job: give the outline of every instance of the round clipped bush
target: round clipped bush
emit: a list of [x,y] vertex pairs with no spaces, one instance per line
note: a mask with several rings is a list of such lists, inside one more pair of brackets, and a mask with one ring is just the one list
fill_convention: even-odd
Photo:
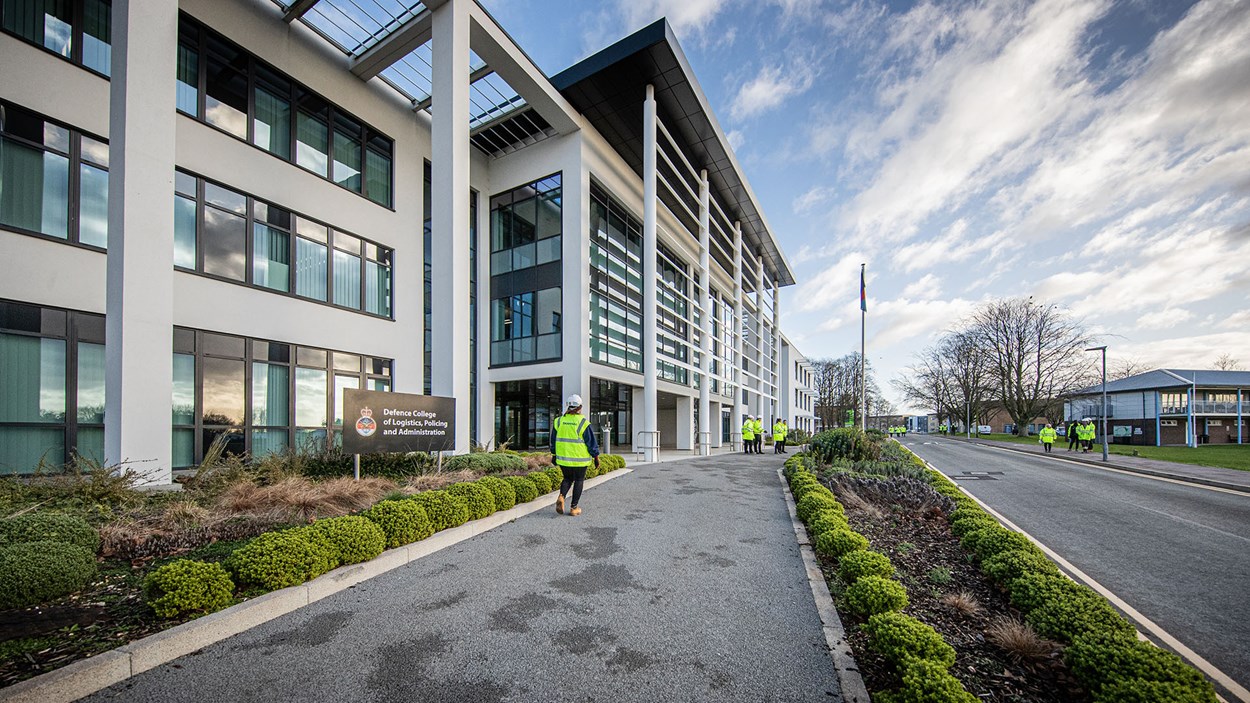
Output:
[[537,498],[539,494],[534,482],[529,478],[521,476],[508,476],[503,478],[513,487],[517,503],[529,502]]
[[823,494],[813,491],[797,502],[796,513],[800,520],[806,524],[815,513],[826,510],[838,510],[842,505],[830,494]]
[[1135,630],[1107,601],[1093,591],[1085,590],[1080,595],[1051,600],[1028,612],[1024,618],[1040,636],[1064,642],[1069,642],[1083,635],[1104,634],[1115,637],[1133,637]]
[[928,625],[910,616],[896,612],[884,612],[872,616],[862,627],[869,637],[870,646],[896,666],[901,666],[910,658],[926,659],[947,668],[955,664],[956,652],[937,631]]
[[496,511],[494,495],[488,487],[475,482],[461,482],[453,485],[446,489],[449,494],[460,497],[466,501],[470,519],[480,519],[488,516]]
[[839,575],[845,583],[852,584],[862,577],[871,576],[877,576],[889,578],[894,575],[895,569],[887,556],[878,552],[867,550],[857,550],[844,554],[839,560]]
[[562,470],[557,466],[552,466],[543,470],[548,476],[551,479],[553,490],[558,490],[562,484],[564,476]]
[[334,564],[334,554],[328,549],[325,538],[298,529],[263,533],[233,552],[224,565],[237,582],[257,586],[270,591],[303,583],[330,570]]
[[225,568],[216,563],[209,563],[186,559],[180,559],[155,569],[145,578],[144,589],[145,599],[159,617],[173,618],[191,614],[208,614],[229,606],[233,598],[234,584]]
[[496,511],[506,510],[515,506],[517,500],[515,491],[508,482],[498,477],[492,476],[480,478],[477,482],[490,490],[494,498]]
[[525,459],[514,452],[478,452],[452,456],[444,462],[444,470],[451,471],[466,470],[491,474],[521,471],[527,469]]
[[1172,682],[1161,682],[1138,679],[1128,679],[1109,684],[1093,697],[1094,703],[1159,703],[1165,701],[1169,703],[1217,703],[1217,699],[1210,684],[1204,681],[1202,685],[1188,685]]
[[966,534],[961,541],[961,545],[976,555],[978,559],[983,560],[1002,552],[1012,550],[1037,551],[1037,548],[1026,536],[996,525],[972,531]]
[[[1148,643],[1127,636],[1101,634],[1078,637],[1064,652],[1064,658],[1074,675],[1095,694],[1095,700],[1118,700],[1100,695],[1115,686],[1123,696],[1131,694],[1122,683],[1130,681],[1154,682],[1172,684],[1200,693],[1204,696],[1195,700],[1214,701],[1214,690],[1201,673],[1187,664],[1177,655]],[[1175,700],[1170,697],[1151,700]],[[1139,700],[1134,697],[1121,700]]]
[[815,495],[817,494],[830,497],[835,497],[831,490],[822,484],[814,482],[808,483],[801,483],[794,487],[791,491],[796,504],[809,495]]
[[1007,584],[1012,603],[1026,613],[1054,600],[1080,598],[1093,591],[1061,575],[1034,573],[1027,573]]
[[18,608],[41,603],[81,590],[98,573],[94,554],[81,546],[62,542],[24,542],[0,547],[0,609]]
[[98,550],[100,541],[98,532],[80,517],[61,513],[32,513],[0,520],[0,546],[33,542],[55,542],[71,544],[82,548],[93,554]]
[[433,526],[422,505],[410,500],[388,501],[379,502],[361,515],[376,524],[385,535],[387,548],[393,548],[427,538],[435,532]]
[[587,480],[594,478],[600,475],[601,471],[601,467],[596,467],[593,462],[588,466],[587,466],[585,478]]
[[865,576],[849,586],[844,593],[848,607],[853,613],[865,616],[869,616],[881,613],[900,610],[907,606],[908,600],[904,586],[897,581],[877,576]]
[[999,526],[999,523],[991,516],[985,513],[977,514],[965,514],[953,519],[950,524],[952,534],[957,537],[961,538],[974,531],[986,528]]
[[824,510],[814,514],[808,523],[808,527],[811,534],[818,536],[827,532],[839,529],[849,529],[849,524],[844,513],[834,510]]
[[544,495],[552,491],[553,488],[550,476],[543,471],[535,471],[526,475],[533,483],[538,491],[539,495]]
[[848,528],[840,528],[823,533],[817,536],[814,546],[817,555],[828,558],[840,558],[854,551],[868,549],[870,543],[864,536]]
[[340,565],[355,564],[376,558],[385,549],[386,535],[380,527],[370,520],[361,516],[343,516],[320,520],[303,529],[323,537],[334,554],[334,562]]
[[467,502],[462,498],[440,490],[433,490],[416,493],[408,499],[421,505],[425,510],[435,531],[439,531],[462,525],[470,519],[470,512]]
[[979,699],[966,691],[959,680],[949,673],[948,668],[927,659],[910,659],[902,668],[902,687],[897,691],[879,695],[874,694],[873,700],[885,703],[978,703]]
[[1029,573],[1046,574],[1056,576],[1060,575],[1058,567],[1043,555],[1032,551],[1020,550],[1007,550],[984,560],[981,565],[982,571],[992,579],[1001,584],[1006,584]]

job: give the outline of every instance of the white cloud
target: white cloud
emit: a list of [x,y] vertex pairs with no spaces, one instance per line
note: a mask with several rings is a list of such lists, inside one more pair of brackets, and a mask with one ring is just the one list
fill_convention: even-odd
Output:
[[725,134],[730,146],[735,152],[739,151],[746,141],[744,133],[740,130],[731,130]]
[[[798,300],[793,304],[801,312],[849,310],[848,305],[858,309],[860,263],[865,261],[864,254],[856,250],[846,254],[837,262],[827,267],[816,275],[799,284],[796,296]],[[872,280],[870,275],[868,282],[870,292]]]
[[779,65],[764,66],[755,77],[741,86],[732,102],[729,113],[732,119],[740,120],[752,117],[776,107],[788,98],[806,91],[813,85],[815,75],[805,62],[796,62],[787,68]]
[[816,206],[831,199],[837,193],[837,189],[832,187],[816,185],[812,187],[806,192],[794,199],[792,206],[795,213],[800,215],[806,213]]
[[726,0],[618,0],[618,8],[631,31],[662,17],[666,17],[676,33],[680,36],[701,33],[730,3]]
[[869,308],[869,357],[874,348],[901,346],[904,352],[917,352],[929,345],[940,332],[952,327],[974,310],[976,302],[964,299],[944,300],[914,300],[904,297],[884,302]]
[[1250,349],[1250,331],[1238,331],[1196,335],[1185,335],[1143,342],[1131,342],[1114,345],[1117,356],[1139,359],[1153,368],[1210,368],[1214,359],[1225,352],[1237,357],[1243,350]]
[[1156,330],[1171,329],[1182,323],[1193,319],[1195,314],[1184,308],[1174,307],[1156,311],[1144,315],[1138,319],[1137,329],[1144,330]]
[[900,297],[908,299],[935,299],[940,297],[942,293],[941,280],[935,275],[930,273],[917,280],[913,281],[906,286],[902,292]]

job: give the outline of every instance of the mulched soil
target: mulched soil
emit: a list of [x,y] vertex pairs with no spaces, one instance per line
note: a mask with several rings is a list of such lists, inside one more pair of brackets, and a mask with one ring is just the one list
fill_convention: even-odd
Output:
[[[845,505],[851,527],[869,539],[872,548],[887,555],[897,569],[896,578],[906,586],[910,603],[904,612],[935,628],[957,652],[956,664],[951,670],[969,692],[983,701],[1021,703],[1070,703],[1090,700],[1065,667],[1058,647],[1042,661],[1021,662],[986,638],[986,628],[1003,617],[1023,618],[1010,604],[1006,595],[984,576],[949,530],[949,524],[937,509],[926,515],[907,514],[896,506],[876,506],[878,513]],[[858,626],[866,621],[849,613],[840,596],[844,586],[836,573],[836,563],[821,561],[861,671],[870,693],[896,689],[900,683],[890,666],[868,646],[868,638]],[[983,610],[965,615],[941,601],[943,596],[963,592],[972,595]],[[949,581],[945,577],[942,569],[949,570]]]

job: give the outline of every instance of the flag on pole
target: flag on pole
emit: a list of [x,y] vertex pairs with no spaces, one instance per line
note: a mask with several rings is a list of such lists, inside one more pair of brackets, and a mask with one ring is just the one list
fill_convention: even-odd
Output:
[[866,304],[866,290],[864,268],[861,266],[861,276],[860,299],[860,303],[861,311],[866,312],[867,307]]

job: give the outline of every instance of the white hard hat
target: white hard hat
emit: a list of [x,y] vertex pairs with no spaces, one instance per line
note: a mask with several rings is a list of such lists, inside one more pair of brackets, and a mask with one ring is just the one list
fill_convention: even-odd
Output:
[[573,394],[567,397],[566,406],[570,408],[581,407],[583,403],[581,396],[577,394]]

